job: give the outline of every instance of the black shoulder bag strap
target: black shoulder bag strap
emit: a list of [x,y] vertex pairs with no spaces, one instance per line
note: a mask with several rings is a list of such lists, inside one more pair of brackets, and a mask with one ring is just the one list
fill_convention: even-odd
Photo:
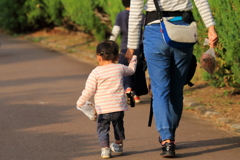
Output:
[[160,20],[161,23],[162,21],[163,13],[162,12],[159,5],[157,0],[153,0],[154,2],[157,13]]
[[151,127],[153,115],[153,106],[152,108],[153,102],[153,97],[151,97],[150,110],[149,116],[148,127]]

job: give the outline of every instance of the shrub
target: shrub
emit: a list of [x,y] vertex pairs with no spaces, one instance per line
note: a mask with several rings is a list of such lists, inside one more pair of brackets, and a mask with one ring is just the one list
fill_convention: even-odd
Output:
[[[203,76],[204,79],[208,81],[212,85],[216,87],[220,87],[229,86],[234,88],[239,91],[240,87],[240,32],[238,32],[240,29],[240,25],[237,20],[240,15],[240,2],[237,0],[228,0],[230,1],[222,0],[209,0],[210,5],[216,22],[216,30],[219,37],[219,41],[217,46],[215,49],[217,56],[218,67],[214,75],[212,76],[206,73]],[[198,22],[199,32],[199,43],[195,47],[195,53],[199,59],[202,53],[209,48],[202,46],[204,40],[207,36],[207,30],[204,25],[200,17],[195,8],[194,13],[195,17]]]
[[24,30],[26,30],[27,25],[27,18],[24,14],[24,10],[20,9],[24,4],[25,2],[25,0],[0,0],[0,11],[1,9],[0,16],[0,24],[1,28],[11,32],[20,32]]

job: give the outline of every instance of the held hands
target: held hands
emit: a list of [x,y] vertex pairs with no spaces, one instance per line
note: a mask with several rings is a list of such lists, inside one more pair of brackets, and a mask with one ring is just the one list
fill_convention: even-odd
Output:
[[132,58],[134,53],[134,49],[128,49],[125,55],[125,58],[129,59],[128,60],[128,62],[130,62]]
[[211,48],[215,47],[218,40],[218,36],[215,30],[214,26],[212,26],[208,28],[208,38],[210,42],[210,47],[213,47]]

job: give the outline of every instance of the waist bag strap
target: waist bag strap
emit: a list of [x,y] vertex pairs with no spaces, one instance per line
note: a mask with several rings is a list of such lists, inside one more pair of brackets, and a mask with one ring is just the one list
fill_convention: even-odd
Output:
[[191,11],[163,11],[161,10],[159,5],[157,1],[158,0],[153,0],[154,2],[154,6],[155,4],[156,11],[148,12],[146,14],[145,25],[146,25],[151,22],[156,20],[160,20],[161,23],[163,17],[171,17],[182,16],[183,21],[184,21],[190,24],[190,23],[195,20],[194,19],[193,15]]
[[[160,20],[159,16],[157,12],[158,11],[154,11],[150,12],[147,12],[146,15],[146,19],[145,24],[147,24],[151,22],[156,20]],[[165,17],[171,17],[182,16],[184,12],[178,11],[163,11],[161,12],[164,18]]]

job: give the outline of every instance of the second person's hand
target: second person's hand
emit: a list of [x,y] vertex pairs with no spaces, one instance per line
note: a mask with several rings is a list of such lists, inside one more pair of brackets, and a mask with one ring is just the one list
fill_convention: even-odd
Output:
[[128,60],[128,62],[130,62],[132,58],[134,53],[134,49],[128,49],[125,55],[125,58],[129,59]]

